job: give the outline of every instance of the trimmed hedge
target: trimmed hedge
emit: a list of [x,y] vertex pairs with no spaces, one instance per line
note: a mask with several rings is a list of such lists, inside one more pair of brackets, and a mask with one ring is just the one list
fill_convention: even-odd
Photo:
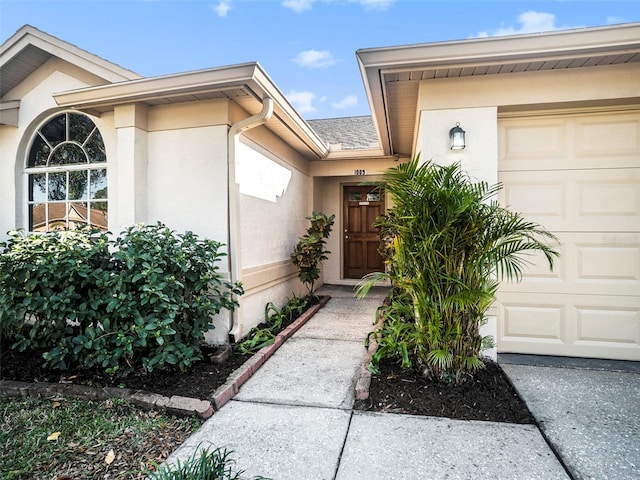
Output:
[[128,229],[113,241],[104,233],[83,230],[40,233],[11,232],[9,241],[0,244],[0,335],[16,339],[13,348],[43,350],[44,367],[64,370],[70,368],[97,368],[122,377],[139,368],[149,370],[174,366],[184,370],[201,357],[200,347],[206,331],[212,328],[211,317],[225,310],[233,310],[243,290],[240,284],[228,282],[219,271],[218,263],[223,256],[221,243],[200,238],[192,232],[178,234],[160,223],[152,226],[140,225]]

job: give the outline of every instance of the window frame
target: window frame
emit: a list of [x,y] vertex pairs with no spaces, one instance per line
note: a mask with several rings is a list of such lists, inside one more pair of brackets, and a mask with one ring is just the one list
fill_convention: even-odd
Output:
[[[24,186],[23,205],[25,230],[32,232],[47,232],[59,229],[58,225],[54,224],[52,229],[49,210],[49,205],[60,204],[65,205],[64,224],[63,229],[73,229],[73,220],[70,221],[70,212],[74,205],[82,205],[86,210],[86,217],[82,223],[89,226],[93,229],[108,231],[109,192],[108,187],[108,163],[104,138],[93,118],[85,113],[74,111],[59,111],[40,122],[28,144],[22,171],[24,179]],[[81,148],[85,158],[84,162],[56,165],[48,165],[56,151],[64,144],[72,144]],[[82,199],[71,199],[69,193],[69,172],[85,172],[88,177],[85,195]],[[81,116],[90,121],[93,127],[82,143],[70,137],[70,119],[74,115]],[[49,195],[49,174],[66,173],[65,199],[61,200],[50,200]],[[43,129],[63,114],[65,118],[65,125],[64,140],[54,144],[42,133]],[[104,180],[107,191],[105,198],[91,198],[90,186],[91,182],[91,171],[105,170]],[[38,138],[44,141],[50,149],[47,158],[47,165],[29,166],[32,151]],[[104,161],[91,162],[90,154],[85,147],[97,131],[99,135],[104,153]],[[31,176],[40,174],[45,175],[45,187],[41,194],[45,196],[43,201],[37,201],[32,191]],[[33,214],[33,209],[38,205],[45,205],[44,223],[42,228],[35,229]],[[105,222],[97,224],[92,221],[92,204],[104,205],[104,216]]]

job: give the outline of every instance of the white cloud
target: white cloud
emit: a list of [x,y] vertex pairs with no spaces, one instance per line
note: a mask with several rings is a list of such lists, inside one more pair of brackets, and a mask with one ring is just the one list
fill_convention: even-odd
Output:
[[551,31],[555,30],[573,28],[578,27],[562,26],[555,25],[556,19],[554,14],[542,12],[528,11],[521,14],[517,17],[518,27],[503,27],[498,29],[491,33],[484,31],[479,33],[477,37],[499,36],[530,33]]
[[609,16],[608,16],[606,20],[606,24],[609,25],[625,23],[625,19],[623,17]]
[[307,50],[298,53],[296,57],[292,60],[302,67],[313,68],[328,68],[337,62],[329,51]]
[[226,17],[228,13],[228,12],[231,8],[230,3],[228,0],[221,0],[218,5],[214,7],[214,11],[216,12],[219,17]]
[[311,9],[312,5],[315,0],[283,0],[281,3],[282,7],[289,8],[295,12],[299,13],[307,10]]
[[356,3],[360,4],[367,8],[382,10],[386,10],[397,1],[395,0],[351,0]]
[[357,105],[358,101],[357,96],[355,95],[348,95],[338,102],[332,103],[332,107],[336,109],[343,110],[353,106]]
[[[347,3],[352,3],[360,5],[367,9],[386,10],[398,0],[346,0]],[[292,10],[297,13],[303,12],[312,8],[313,4],[319,0],[282,0],[281,5]],[[345,3],[344,0],[320,0],[325,3]]]
[[316,97],[314,93],[306,91],[299,91],[291,90],[286,96],[291,103],[292,103],[299,113],[314,113],[317,109],[312,105]]

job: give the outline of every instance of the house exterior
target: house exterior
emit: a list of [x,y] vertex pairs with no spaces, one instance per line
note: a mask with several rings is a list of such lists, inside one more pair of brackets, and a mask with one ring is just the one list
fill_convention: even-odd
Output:
[[[552,273],[536,261],[521,283],[502,285],[488,328],[497,336],[498,351],[640,360],[640,23],[540,34],[359,50],[356,54],[373,116],[304,121],[257,62],[146,79],[27,25],[0,45],[0,237],[14,228],[45,229],[54,222],[88,222],[117,233],[131,224],[163,222],[175,230],[190,230],[228,245],[226,275],[243,283],[246,293],[233,316],[217,319],[212,341],[225,341],[229,334],[239,339],[262,320],[266,302],[282,303],[300,288],[289,254],[307,226],[305,218],[314,210],[336,215],[336,223],[327,248],[333,252],[323,268],[324,283],[354,285],[363,274],[383,268],[376,251],[379,240],[370,222],[387,207],[385,197],[360,183],[376,179],[386,169],[417,154],[439,163],[459,161],[474,178],[505,184],[499,201],[549,228],[560,237],[561,260]],[[450,150],[449,130],[458,123],[466,132],[466,149]]]

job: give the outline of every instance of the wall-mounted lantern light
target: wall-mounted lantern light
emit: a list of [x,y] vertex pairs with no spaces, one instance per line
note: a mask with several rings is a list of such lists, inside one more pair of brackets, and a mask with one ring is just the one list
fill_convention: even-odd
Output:
[[451,150],[460,150],[464,149],[466,145],[465,142],[465,131],[461,128],[459,123],[456,123],[455,127],[451,128],[449,132],[450,142],[450,146]]

